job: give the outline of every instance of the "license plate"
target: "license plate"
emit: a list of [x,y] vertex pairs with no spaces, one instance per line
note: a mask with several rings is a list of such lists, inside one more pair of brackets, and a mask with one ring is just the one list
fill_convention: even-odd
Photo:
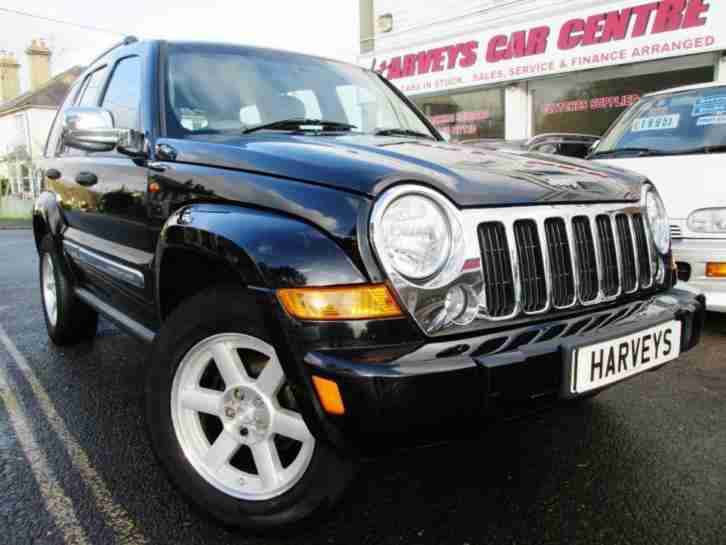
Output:
[[606,386],[625,379],[678,358],[680,354],[682,325],[680,321],[672,321],[633,334],[590,345],[578,347],[572,350],[572,357],[570,365],[570,395],[580,394]]

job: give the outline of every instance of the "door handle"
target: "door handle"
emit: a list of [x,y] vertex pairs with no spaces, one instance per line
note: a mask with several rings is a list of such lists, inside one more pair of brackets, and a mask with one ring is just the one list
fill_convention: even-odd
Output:
[[58,170],[54,168],[49,168],[45,173],[46,177],[52,180],[58,180],[61,176],[61,172]]
[[98,178],[95,174],[88,172],[80,172],[76,177],[76,182],[81,185],[85,187],[89,187],[94,185],[98,182]]

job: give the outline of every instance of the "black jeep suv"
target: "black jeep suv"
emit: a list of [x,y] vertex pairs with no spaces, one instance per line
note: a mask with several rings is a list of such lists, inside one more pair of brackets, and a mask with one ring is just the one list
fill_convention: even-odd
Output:
[[301,521],[335,503],[351,478],[357,457],[386,449],[454,437],[484,426],[489,417],[548,399],[580,400],[633,375],[662,366],[697,344],[704,316],[704,298],[675,289],[667,216],[656,189],[641,177],[608,167],[536,154],[507,153],[450,145],[403,95],[376,73],[339,62],[287,52],[226,45],[129,40],[97,58],[69,94],[52,127],[42,167],[47,188],[34,207],[34,234],[40,256],[41,290],[49,336],[59,346],[92,338],[100,314],[151,346],[145,389],[149,437],[170,478],[190,500],[225,523],[263,529]]

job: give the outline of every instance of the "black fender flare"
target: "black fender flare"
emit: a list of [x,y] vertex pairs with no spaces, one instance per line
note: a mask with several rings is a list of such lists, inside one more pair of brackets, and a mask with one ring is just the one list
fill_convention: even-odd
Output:
[[186,249],[224,263],[238,272],[245,285],[270,289],[362,284],[370,281],[334,240],[320,229],[298,218],[270,211],[227,204],[194,204],[182,208],[170,216],[161,231],[155,257],[157,292],[161,281],[160,270],[164,252],[173,247]]
[[296,349],[294,336],[285,324],[287,320],[285,312],[277,301],[275,290],[280,288],[362,284],[370,281],[333,239],[317,227],[295,217],[271,211],[229,204],[193,204],[180,209],[170,216],[161,231],[155,257],[156,294],[161,292],[161,265],[166,251],[176,248],[198,253],[201,257],[223,265],[238,273],[241,285],[247,289],[249,299],[245,304],[250,310],[250,317],[263,323],[270,332],[280,351],[281,362],[292,383],[305,392],[299,401],[305,418],[316,436],[338,445],[344,444],[339,431],[328,422],[315,394],[311,380],[293,353]]

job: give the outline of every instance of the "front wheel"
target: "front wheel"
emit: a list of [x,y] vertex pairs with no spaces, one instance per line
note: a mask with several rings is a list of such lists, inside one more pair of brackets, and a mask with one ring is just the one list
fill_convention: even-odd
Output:
[[313,437],[302,416],[275,349],[262,327],[252,321],[244,308],[245,292],[234,288],[221,288],[197,295],[179,307],[165,324],[156,342],[147,385],[147,415],[151,440],[159,457],[173,481],[192,502],[217,519],[229,525],[264,529],[303,521],[336,501],[350,479],[353,463]]

